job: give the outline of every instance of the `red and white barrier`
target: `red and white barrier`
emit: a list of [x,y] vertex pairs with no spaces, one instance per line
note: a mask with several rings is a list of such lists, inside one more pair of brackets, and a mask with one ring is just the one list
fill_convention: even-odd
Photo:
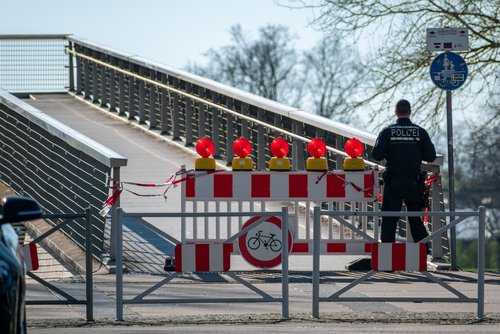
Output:
[[230,256],[233,246],[232,244],[222,243],[189,243],[185,244],[177,244],[175,247],[175,268],[176,272],[215,272],[228,271],[230,268]]
[[425,243],[374,243],[371,248],[372,252],[372,270],[379,271],[427,271],[427,249]]
[[35,243],[31,243],[27,244],[21,246],[22,249],[24,257],[27,272],[28,271],[36,271],[39,267],[39,262],[38,258],[37,247]]
[[329,199],[345,201],[371,201],[376,199],[374,176],[373,171],[359,172],[329,171],[325,172],[306,172],[300,171],[292,172],[218,172],[196,172],[186,174],[185,195],[187,200],[209,200],[220,199],[249,200],[322,200]]
[[[371,254],[371,249],[372,243],[366,242],[322,242],[320,246],[320,253],[323,254],[355,255],[360,255]],[[292,253],[297,254],[313,254],[312,250],[313,246],[312,242],[305,242],[297,241],[293,243]]]

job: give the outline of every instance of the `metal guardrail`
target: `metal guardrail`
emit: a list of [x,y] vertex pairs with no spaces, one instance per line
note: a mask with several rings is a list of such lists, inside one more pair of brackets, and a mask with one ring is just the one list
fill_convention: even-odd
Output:
[[0,35],[0,88],[8,91],[11,93],[17,93],[34,92],[38,93],[49,92],[63,92],[67,91],[69,83],[68,68],[68,58],[63,51],[68,44],[65,35]]
[[81,218],[85,218],[85,243],[84,247],[85,253],[85,278],[86,288],[85,286],[86,295],[86,299],[78,299],[63,290],[41,278],[32,272],[27,272],[27,276],[31,278],[46,287],[51,291],[63,297],[64,299],[55,300],[51,299],[43,300],[26,300],[26,305],[86,305],[86,321],[93,321],[93,283],[92,260],[92,252],[87,250],[92,249],[92,233],[91,210],[89,207],[84,213],[46,214],[41,217],[43,219],[64,219],[64,221],[34,239],[31,243],[38,244],[50,235],[68,225],[76,219]]
[[[277,302],[282,304],[282,319],[289,319],[289,294],[288,277],[289,273],[288,262],[289,253],[288,240],[288,207],[283,207],[281,211],[249,212],[237,212],[185,213],[181,212],[175,213],[126,213],[120,208],[116,208],[116,228],[115,233],[116,255],[116,320],[123,320],[123,308],[124,304],[134,304],[191,303],[234,303]],[[261,218],[246,228],[241,230],[227,238],[224,243],[233,243],[237,238],[265,221],[264,217],[276,216],[280,218],[282,223],[281,228],[281,240],[282,244],[281,249],[281,287],[282,285],[281,297],[273,297],[248,282],[243,283],[261,297],[249,298],[240,297],[224,298],[161,298],[143,299],[163,285],[167,283],[178,275],[177,273],[172,274],[145,291],[130,299],[124,299],[123,294],[123,218],[132,217],[140,218],[149,217],[171,218],[182,217],[241,217],[244,216],[260,216]]]
[[[330,169],[341,169],[345,155],[343,145],[349,138],[356,137],[365,144],[364,158],[367,168],[377,164],[368,154],[375,142],[375,136],[352,127],[291,107],[173,68],[72,35],[0,35],[0,43],[12,43],[16,40],[43,44],[58,38],[63,40],[60,52],[64,46],[67,52],[66,59],[69,90],[77,95],[89,100],[105,109],[123,116],[163,135],[169,135],[174,140],[183,141],[185,146],[192,146],[196,138],[210,136],[215,142],[215,157],[230,164],[233,158],[232,143],[239,136],[248,137],[254,144],[254,152],[251,156],[256,163],[257,169],[265,169],[270,156],[269,144],[276,136],[282,136],[290,142],[293,169],[302,169],[307,157],[306,144],[311,138],[320,137],[326,141],[328,151],[327,156]],[[444,209],[441,183],[437,182],[432,189],[432,210],[439,211]],[[442,257],[448,250],[448,240],[444,237],[441,247],[433,249],[434,257]],[[422,165],[426,170],[438,173],[443,160],[441,155],[435,163]],[[443,217],[432,217],[432,230],[445,225]],[[1,66],[17,68],[18,64],[9,56]],[[38,55],[42,67],[48,70],[51,66],[43,65],[44,53]],[[398,227],[403,237],[406,233],[404,222]],[[22,92],[35,92],[39,90],[28,86]],[[5,52],[15,54],[17,50],[7,48]],[[38,49],[24,51],[39,53]]]
[[[319,206],[314,208],[314,240],[313,263],[313,275],[312,279],[313,287],[313,300],[312,313],[313,317],[319,318],[319,302],[371,302],[375,301],[392,302],[446,302],[469,303],[477,303],[477,316],[480,320],[484,318],[484,293],[485,257],[485,208],[481,206],[477,212],[434,212],[430,213],[420,212],[354,212],[322,211]],[[320,297],[320,248],[321,236],[320,223],[322,215],[327,215],[336,219],[347,228],[351,229],[365,238],[370,242],[375,242],[377,241],[351,225],[342,220],[342,216],[353,215],[357,216],[398,217],[403,215],[408,217],[417,216],[434,216],[457,217],[450,223],[435,231],[430,235],[419,242],[426,243],[445,233],[469,217],[479,217],[478,236],[477,292],[476,298],[466,296],[459,291],[453,288],[430,273],[425,271],[420,272],[431,281],[438,284],[456,296],[456,298],[448,297],[443,298],[431,297],[342,297],[343,294],[359,284],[367,280],[372,276],[376,274],[376,271],[370,271],[333,294],[328,297]]]
[[[75,83],[70,85],[77,93],[110,110],[157,130],[164,134],[169,134],[176,140],[183,140],[187,146],[194,144],[194,138],[208,136],[213,139],[216,147],[214,155],[230,164],[233,157],[231,145],[239,136],[249,137],[254,144],[255,152],[252,156],[258,169],[265,169],[267,162],[271,156],[268,145],[276,136],[282,135],[292,143],[292,162],[294,169],[302,169],[307,156],[306,145],[309,140],[317,136],[322,137],[328,144],[330,168],[340,170],[344,159],[343,145],[348,139],[355,137],[359,139],[369,148],[374,144],[376,137],[352,127],[275,102],[189,73],[152,62],[130,54],[111,49],[78,37],[68,36],[70,43],[68,52],[76,57],[69,65],[76,68]],[[375,165],[366,152],[364,157],[368,165]]]
[[[70,80],[70,90],[109,111],[116,113],[163,135],[169,135],[174,140],[184,142],[184,146],[193,146],[195,139],[205,136],[211,137],[215,145],[214,156],[229,166],[233,160],[232,143],[241,135],[253,142],[254,153],[250,156],[255,162],[257,169],[265,169],[271,156],[269,143],[279,135],[291,142],[291,157],[293,169],[303,169],[307,158],[307,144],[313,137],[321,137],[327,144],[327,157],[330,169],[342,169],[345,155],[342,147],[349,138],[356,137],[365,144],[364,158],[367,169],[375,165],[384,170],[368,154],[374,144],[376,136],[346,125],[281,104],[183,71],[160,64],[74,36],[66,36],[69,41],[70,69],[73,80]],[[441,182],[435,182],[431,190],[432,210],[444,210]],[[433,247],[433,255],[437,258],[443,257],[448,251],[448,236],[443,236],[440,247]],[[441,155],[435,163],[422,165],[427,170],[438,174],[443,160]],[[443,217],[431,217],[432,231],[446,224]],[[404,221],[399,226],[400,235],[406,237],[406,225]]]
[[[65,212],[81,212],[90,206],[92,210],[92,222],[94,226],[94,233],[92,237],[92,253],[99,258],[103,252],[105,220],[98,213],[108,194],[107,180],[112,172],[119,179],[119,168],[126,165],[127,160],[114,152],[53,119],[32,106],[4,91],[0,90],[0,180],[14,190],[17,194],[34,198],[48,213]],[[83,247],[86,241],[84,224],[65,225],[63,231],[70,237]]]

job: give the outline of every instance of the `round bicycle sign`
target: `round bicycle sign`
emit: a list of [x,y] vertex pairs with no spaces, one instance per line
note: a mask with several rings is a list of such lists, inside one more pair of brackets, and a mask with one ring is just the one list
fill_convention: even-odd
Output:
[[450,52],[446,52],[437,56],[433,61],[430,68],[430,75],[433,82],[437,87],[446,90],[454,90],[462,86],[467,79],[468,69],[466,62],[460,55]]
[[[239,249],[242,256],[249,264],[262,269],[271,268],[281,264],[282,243],[281,220],[277,216],[272,216],[240,236],[238,240]],[[242,230],[253,224],[262,217],[256,216],[248,220],[242,227]],[[292,233],[288,228],[288,252],[290,252],[292,247]]]

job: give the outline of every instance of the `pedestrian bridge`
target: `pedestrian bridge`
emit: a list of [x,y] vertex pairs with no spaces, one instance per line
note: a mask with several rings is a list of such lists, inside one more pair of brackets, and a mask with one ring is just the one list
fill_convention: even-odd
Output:
[[[181,208],[181,187],[168,187],[164,183],[184,166],[193,169],[195,156],[194,145],[198,139],[207,136],[213,139],[215,146],[214,156],[221,170],[230,166],[233,158],[232,143],[241,136],[248,138],[253,144],[252,158],[257,170],[265,170],[270,157],[269,143],[280,135],[291,144],[292,170],[303,170],[307,156],[307,143],[317,136],[327,143],[327,159],[330,170],[342,169],[345,154],[342,148],[348,139],[355,137],[364,144],[365,169],[381,168],[368,154],[374,144],[375,136],[352,127],[288,106],[161,64],[71,35],[16,35],[0,37],[0,152],[0,181],[22,195],[32,196],[49,212],[81,212],[90,205],[93,219],[93,254],[100,259],[113,259],[111,216],[103,217],[99,214],[105,201],[116,191],[116,185],[122,184],[124,190],[114,204],[125,211],[176,212]],[[133,270],[151,272],[151,267],[160,271],[165,255],[173,255],[173,244],[169,238],[182,232],[174,222],[156,219],[140,220],[128,219],[123,223],[126,230],[124,251],[130,255],[128,265]],[[431,211],[444,211],[441,182],[437,178],[431,188]],[[433,240],[433,256],[439,259],[450,252],[445,233],[442,238]],[[65,228],[65,233],[82,246],[84,242],[83,224]],[[436,231],[445,224],[445,217],[432,216],[428,222],[430,231]],[[440,175],[441,156],[435,163],[422,165],[428,171]],[[358,210],[348,203],[324,203],[323,206]],[[406,225],[402,220],[399,230],[401,237],[406,237]]]

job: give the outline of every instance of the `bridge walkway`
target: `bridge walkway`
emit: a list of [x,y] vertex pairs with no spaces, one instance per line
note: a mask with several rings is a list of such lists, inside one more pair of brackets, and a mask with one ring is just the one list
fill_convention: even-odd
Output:
[[[186,164],[188,168],[193,168],[194,155],[152,135],[111,113],[98,110],[94,107],[68,94],[35,94],[25,101],[38,109],[66,125],[124,156],[128,158],[128,165],[121,169],[121,181],[144,183],[163,183],[173,173],[179,170],[182,164]],[[129,219],[124,225],[125,231],[124,239],[126,264],[127,268],[133,271],[159,273],[163,271],[163,262],[166,255],[173,255],[173,245],[153,229],[145,228],[144,224]],[[138,196],[124,190],[120,197],[121,207],[130,212],[172,212],[179,211],[180,205],[180,187],[172,188],[167,192],[168,200],[161,196]],[[148,222],[161,231],[180,239],[180,226],[179,221],[158,221],[152,220]],[[142,195],[162,195],[165,188],[133,188],[132,190]],[[107,242],[109,243],[110,222],[107,223]]]
[[[183,163],[188,169],[193,168],[196,153],[170,140],[156,136],[150,131],[125,118],[101,109],[97,106],[68,94],[33,94],[26,102],[59,121],[129,159],[128,165],[121,169],[121,180],[142,183],[162,183],[172,174],[179,170]],[[173,245],[161,234],[166,233],[173,236],[179,240],[181,235],[180,218],[166,221],[148,217],[147,221],[153,228],[146,228],[142,222],[128,220],[124,222],[124,260],[127,268],[131,271],[162,274],[165,255],[173,256]],[[180,212],[181,187],[172,188],[168,191],[166,200],[161,196],[143,197],[124,191],[120,197],[120,206],[127,212]],[[345,264],[360,257],[358,256],[325,256],[322,262],[327,270],[345,270]],[[290,258],[290,269],[311,271],[312,258],[308,256],[296,256]],[[244,270],[253,269],[239,256],[234,256],[231,260],[231,270]],[[134,188],[133,190],[145,195],[163,194],[164,188]],[[108,222],[106,237],[109,239],[110,222]]]

